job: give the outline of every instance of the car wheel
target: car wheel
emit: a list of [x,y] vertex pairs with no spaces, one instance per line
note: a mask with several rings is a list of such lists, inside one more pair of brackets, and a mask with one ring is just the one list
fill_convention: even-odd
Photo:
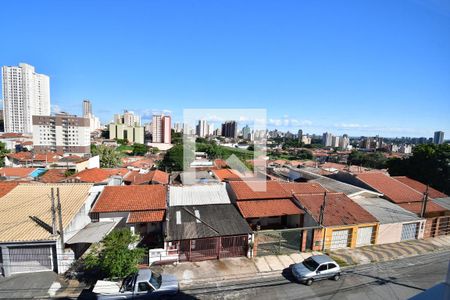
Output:
[[305,283],[307,286],[311,286],[312,282],[313,284],[313,279],[309,279],[305,281]]
[[332,278],[334,281],[338,281],[340,278],[340,274],[337,274],[332,277]]

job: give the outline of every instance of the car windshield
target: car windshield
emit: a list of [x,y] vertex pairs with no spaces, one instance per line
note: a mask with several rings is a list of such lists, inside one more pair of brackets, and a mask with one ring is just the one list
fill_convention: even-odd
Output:
[[155,289],[159,289],[161,285],[162,280],[161,275],[156,273],[152,273],[152,275],[150,279],[150,282]]
[[311,271],[312,271],[316,270],[319,265],[318,263],[311,258],[307,258],[307,259],[303,261],[303,265]]

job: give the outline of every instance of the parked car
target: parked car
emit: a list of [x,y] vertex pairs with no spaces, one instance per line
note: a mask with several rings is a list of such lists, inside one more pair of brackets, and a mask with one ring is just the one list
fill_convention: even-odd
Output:
[[332,259],[326,255],[315,255],[308,258],[301,263],[298,263],[292,266],[291,270],[293,275],[298,281],[307,285],[311,285],[314,281],[331,278],[336,281],[340,279],[340,274],[341,270],[339,265]]
[[121,284],[117,282],[100,280],[96,284],[92,292],[97,295],[97,299],[106,299],[110,300],[117,299],[159,299],[177,294],[179,290],[179,284],[174,275],[158,274],[148,269],[140,269],[137,273],[130,275],[123,280]]

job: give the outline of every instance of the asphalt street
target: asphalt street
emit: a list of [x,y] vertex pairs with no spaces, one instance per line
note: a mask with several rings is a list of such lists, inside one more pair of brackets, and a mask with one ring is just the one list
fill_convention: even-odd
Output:
[[313,283],[310,287],[295,282],[288,269],[284,270],[282,277],[263,280],[252,280],[237,283],[205,288],[185,290],[180,298],[190,299],[194,298],[205,299],[326,299],[407,299],[438,283],[444,281],[448,268],[450,256],[450,251],[434,253],[387,262],[367,265],[346,269],[343,273],[340,281],[325,280]]

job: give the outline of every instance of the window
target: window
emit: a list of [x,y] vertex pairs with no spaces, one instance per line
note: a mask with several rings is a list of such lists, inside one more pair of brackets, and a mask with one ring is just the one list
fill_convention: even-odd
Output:
[[327,270],[327,264],[324,264],[320,266],[317,270],[318,271],[323,271]]
[[138,292],[150,292],[154,290],[153,287],[151,287],[149,283],[145,282],[139,282],[138,285]]
[[333,269],[337,267],[334,263],[329,263],[328,266],[328,270],[329,270]]

